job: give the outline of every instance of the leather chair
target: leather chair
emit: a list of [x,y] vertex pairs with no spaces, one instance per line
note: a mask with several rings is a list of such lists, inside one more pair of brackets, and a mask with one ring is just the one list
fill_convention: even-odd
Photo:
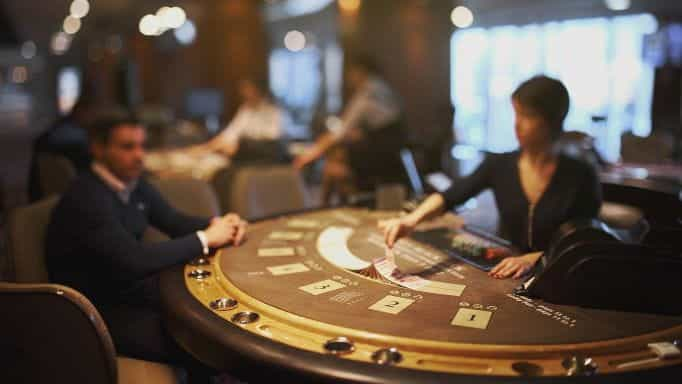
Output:
[[46,197],[63,194],[68,188],[71,182],[76,178],[77,174],[76,170],[72,162],[67,158],[63,156],[46,153],[38,153],[36,162],[37,161],[40,189],[42,192],[42,196]]
[[[221,212],[217,196],[212,186],[204,181],[193,179],[187,179],[173,178],[167,179],[151,178],[147,180],[158,189],[161,194],[168,202],[172,206],[184,213],[197,216],[205,217],[218,216]],[[144,241],[150,243],[168,240],[170,238],[155,228],[150,226],[144,234]]]
[[270,165],[268,166],[250,166],[239,169],[235,174],[229,193],[230,198],[229,211],[236,213],[246,219],[254,219],[305,209],[307,200],[306,193],[301,175],[296,170],[289,166],[280,166]]
[[640,243],[644,238],[648,232],[650,227],[646,219],[642,210],[636,207],[630,205],[618,203],[611,201],[604,201],[599,211],[598,218],[606,224],[617,233],[622,240],[631,243]]
[[54,284],[20,284],[0,282],[0,307],[5,309],[0,319],[0,353],[4,368],[0,370],[0,383],[98,383],[103,384],[154,383],[176,383],[175,373],[171,368],[161,364],[125,358],[116,358],[114,345],[104,322],[95,308],[83,295],[67,287]]
[[193,215],[206,217],[215,216],[220,214],[220,206],[215,191],[211,185],[201,180],[186,178],[171,178],[165,179],[151,178],[147,180],[157,188],[163,197],[168,201],[170,205],[182,212]]
[[8,268],[6,276],[9,280],[21,283],[45,283],[49,281],[44,257],[45,253],[44,242],[51,213],[59,200],[59,196],[53,196],[27,206],[16,208],[8,214],[7,233],[8,258],[6,264]]
[[[92,323],[101,324],[104,331],[98,331],[99,338],[106,329],[95,309],[84,297],[72,290],[46,285],[48,278],[44,255],[44,238],[50,214],[58,201],[58,197],[52,197],[24,207],[17,208],[10,213],[8,223],[8,278],[19,283],[39,284],[39,286],[4,286],[8,291],[12,291],[14,296],[3,297],[3,303],[0,307],[6,309],[0,317],[0,321],[13,323],[0,326],[0,343],[22,337],[27,338],[20,343],[20,338],[15,340],[20,348],[16,353],[35,354],[35,359],[47,358],[49,355],[42,356],[43,343],[53,344],[51,340],[61,340],[61,345],[67,345],[70,352],[60,354],[80,354],[81,343],[79,339],[81,335],[77,332],[67,340],[62,340],[62,335],[68,327],[61,328],[56,324],[69,323],[76,316],[72,313],[65,313],[66,319],[54,320],[61,315],[59,311],[47,310],[35,315],[36,325],[30,317],[9,321],[24,305],[22,300],[29,302],[34,296],[37,303],[45,301],[60,308],[67,307],[62,303],[57,303],[51,298],[45,297],[59,295],[56,291],[67,292],[70,301],[80,303],[87,311],[86,319],[95,313],[98,320]],[[166,365],[134,359],[119,357],[117,361],[119,383],[155,383],[160,384],[177,382],[173,368]],[[25,381],[19,376],[19,382],[109,382],[116,383],[116,373],[109,375],[107,380],[66,380],[60,381],[56,379],[33,381]],[[27,367],[31,370],[31,365],[10,365],[11,369],[0,369],[0,373],[19,374]],[[47,332],[42,343],[38,337],[33,343],[30,334]],[[85,373],[74,372],[79,369],[88,370],[71,366],[71,372],[76,378]],[[86,333],[96,331],[84,329],[82,338],[91,338],[95,336]],[[26,299],[17,300],[17,292],[26,293]],[[96,347],[90,345],[85,345],[85,354]],[[65,356],[55,357],[56,361],[68,358]],[[0,351],[8,351],[8,348],[0,347]],[[100,341],[102,349],[106,342]],[[41,365],[32,365],[33,370]],[[44,330],[33,330],[44,326]],[[108,343],[112,343],[107,333]],[[56,373],[58,368],[51,367]],[[103,366],[109,363],[98,363]],[[0,382],[16,382],[0,380]],[[105,368],[96,368],[100,371]]]

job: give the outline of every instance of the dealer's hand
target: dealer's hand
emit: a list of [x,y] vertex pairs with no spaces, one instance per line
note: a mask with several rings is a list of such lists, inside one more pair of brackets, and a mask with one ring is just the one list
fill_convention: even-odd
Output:
[[500,279],[512,277],[515,279],[519,278],[529,271],[535,264],[541,256],[543,252],[536,252],[534,253],[529,253],[521,256],[513,257],[508,257],[504,259],[499,263],[489,272],[489,276]]
[[399,218],[378,221],[378,228],[383,232],[386,245],[390,248],[394,247],[395,242],[401,238],[407,236],[413,231],[417,224],[418,223],[409,215]]

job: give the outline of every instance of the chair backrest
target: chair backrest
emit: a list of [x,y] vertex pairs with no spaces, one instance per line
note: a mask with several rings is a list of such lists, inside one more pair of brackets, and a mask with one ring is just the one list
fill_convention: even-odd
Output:
[[641,242],[644,237],[647,233],[649,229],[649,225],[644,216],[644,212],[640,209],[634,206],[607,201],[604,201],[599,211],[598,218],[606,224],[618,234],[625,242]]
[[8,265],[7,278],[13,281],[27,283],[48,283],[48,277],[45,259],[45,252],[44,245],[47,227],[52,211],[59,200],[59,196],[53,196],[30,205],[17,208],[10,212],[8,219]]
[[181,178],[155,179],[153,178],[148,181],[153,184],[159,191],[164,198],[174,207],[180,211],[191,215],[208,217],[219,215],[220,211],[218,200],[215,192],[212,186],[206,182],[197,179]]
[[67,158],[63,156],[46,153],[38,153],[37,160],[40,188],[44,197],[63,194],[67,190],[71,183],[77,176],[76,170],[72,162]]
[[50,284],[17,284],[0,282],[0,306],[3,310],[0,320],[0,357],[2,364],[0,371],[0,383],[90,383],[113,384],[117,383],[117,372],[114,346],[104,322],[92,304],[81,294],[67,287]]
[[250,166],[239,169],[235,174],[230,194],[230,211],[234,212],[247,219],[253,219],[304,209],[306,205],[306,194],[301,174],[290,166],[271,166]]

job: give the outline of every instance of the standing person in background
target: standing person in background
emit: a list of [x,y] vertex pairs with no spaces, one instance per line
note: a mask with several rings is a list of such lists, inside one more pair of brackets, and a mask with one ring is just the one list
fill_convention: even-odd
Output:
[[398,97],[389,86],[380,76],[377,67],[372,60],[366,57],[359,57],[352,60],[346,76],[352,95],[342,114],[340,124],[335,127],[329,127],[329,131],[320,136],[313,146],[294,160],[294,168],[301,169],[328,154],[334,148],[341,144],[345,149],[345,155],[335,153],[333,157],[327,159],[323,176],[323,194],[327,200],[332,188],[339,189],[343,198],[351,191],[373,191],[380,183],[403,182],[404,172],[400,158],[400,150],[405,144],[406,140]]

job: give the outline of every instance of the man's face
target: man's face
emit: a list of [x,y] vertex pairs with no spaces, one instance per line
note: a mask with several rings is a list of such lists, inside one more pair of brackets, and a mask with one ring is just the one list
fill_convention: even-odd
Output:
[[107,143],[94,143],[93,150],[95,159],[107,166],[112,173],[124,182],[129,182],[139,177],[143,170],[143,162],[145,154],[146,132],[143,126],[126,124],[117,126],[113,129]]

